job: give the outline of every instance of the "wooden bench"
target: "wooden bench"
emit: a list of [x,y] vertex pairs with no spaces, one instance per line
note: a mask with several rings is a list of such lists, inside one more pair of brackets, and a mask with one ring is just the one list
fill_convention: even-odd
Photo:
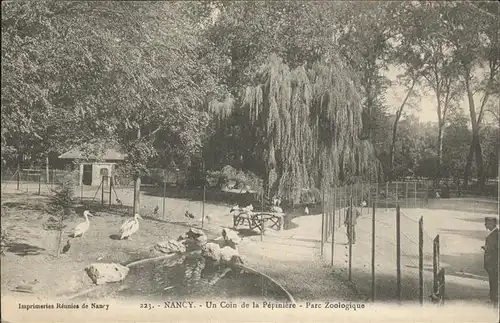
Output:
[[280,231],[283,227],[283,218],[284,214],[282,213],[261,212],[253,213],[242,212],[233,215],[233,228],[236,229],[238,225],[243,225],[247,226],[251,230],[257,228],[261,231],[264,231],[266,223],[270,223],[270,227]]

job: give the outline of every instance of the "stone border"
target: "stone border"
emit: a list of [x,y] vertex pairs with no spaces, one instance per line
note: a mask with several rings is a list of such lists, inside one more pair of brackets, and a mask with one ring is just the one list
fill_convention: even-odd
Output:
[[[292,295],[279,283],[274,279],[267,275],[257,270],[242,264],[234,264],[239,268],[267,278],[269,280],[281,289],[286,295],[290,302],[294,304],[296,303]],[[172,258],[176,256],[180,256],[195,253],[200,251],[195,251],[182,254],[171,254],[150,258],[148,258],[132,262],[124,266],[131,267],[141,264],[169,258]],[[92,287],[88,289],[71,295],[66,298],[69,300],[71,300],[75,298],[89,293],[106,285],[98,285]]]

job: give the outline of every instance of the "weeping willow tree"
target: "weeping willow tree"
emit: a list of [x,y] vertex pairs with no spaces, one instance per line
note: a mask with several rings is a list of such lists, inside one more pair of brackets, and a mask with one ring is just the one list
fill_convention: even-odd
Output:
[[372,176],[378,167],[372,145],[367,141],[358,139],[362,131],[361,106],[361,99],[353,82],[346,71],[339,66],[332,63],[315,63],[309,71],[302,65],[291,71],[277,56],[272,55],[267,63],[257,72],[254,85],[246,87],[237,103],[231,98],[223,102],[211,102],[210,111],[215,114],[219,127],[224,127],[226,120],[237,114],[245,116],[242,120],[251,131],[251,138],[241,138],[241,145],[253,146],[254,161],[262,163],[262,175],[264,179],[264,191],[267,196],[278,194],[293,204],[300,202],[302,189],[314,187],[320,188],[347,181],[353,176]]

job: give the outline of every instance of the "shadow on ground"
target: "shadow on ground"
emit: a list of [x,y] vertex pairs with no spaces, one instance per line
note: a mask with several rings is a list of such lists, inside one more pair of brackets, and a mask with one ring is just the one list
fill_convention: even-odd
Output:
[[7,243],[6,246],[6,251],[9,252],[13,253],[19,256],[32,256],[40,254],[40,253],[46,249],[42,248],[32,245],[24,243],[17,243],[13,242],[11,243]]
[[478,248],[479,248],[485,243],[481,243],[482,240],[483,242],[488,234],[486,230],[465,230],[445,229],[444,229],[439,230],[447,234],[458,235],[460,235],[470,239],[473,239],[478,240]]
[[[446,280],[446,295],[452,295],[452,297],[445,297],[445,299],[454,301],[459,300],[465,301],[472,300],[487,300],[489,292],[480,286],[472,286],[469,284],[461,284],[455,281]],[[378,272],[376,272],[375,287],[375,299],[378,301],[393,301],[398,299],[397,292],[397,282],[396,275],[392,275]],[[401,301],[419,301],[419,280],[417,271],[403,271],[401,283]],[[372,279],[369,271],[353,268],[352,271],[352,281],[353,287],[358,294],[367,296],[371,295],[371,283]],[[424,275],[424,301],[430,301],[430,296],[432,292],[432,279],[431,275]],[[348,275],[347,270],[335,269],[332,274],[343,279],[348,283]]]

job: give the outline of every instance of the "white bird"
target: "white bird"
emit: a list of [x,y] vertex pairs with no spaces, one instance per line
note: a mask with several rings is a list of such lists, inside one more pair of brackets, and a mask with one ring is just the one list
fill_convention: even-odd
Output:
[[252,209],[254,209],[252,204],[249,205],[241,209],[246,212],[250,212],[254,210]]
[[120,228],[120,240],[125,239],[129,239],[132,234],[138,231],[139,227],[139,223],[138,219],[142,219],[142,218],[139,214],[135,214],[133,219],[130,219],[124,222]]
[[307,206],[306,206],[304,210],[304,213],[307,215],[309,215],[309,210]]
[[240,209],[239,205],[236,205],[234,206],[230,209],[230,213],[234,211],[240,210]]
[[88,216],[94,216],[87,210],[85,210],[83,214],[84,218],[85,216],[85,221],[81,223],[76,226],[73,233],[73,237],[76,237],[83,236],[84,233],[88,230],[90,226],[90,222],[89,221]]
[[367,203],[364,199],[361,204],[362,207],[366,207],[367,205]]

